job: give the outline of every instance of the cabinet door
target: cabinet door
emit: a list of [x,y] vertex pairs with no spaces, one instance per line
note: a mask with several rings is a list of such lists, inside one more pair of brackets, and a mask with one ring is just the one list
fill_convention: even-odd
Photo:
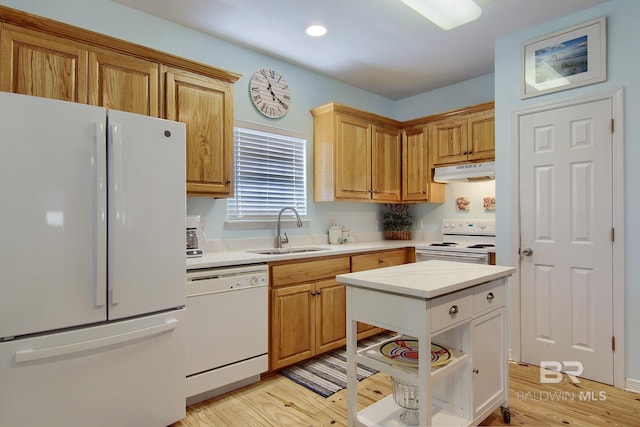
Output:
[[165,73],[165,118],[185,123],[187,128],[187,145],[186,149],[187,163],[187,194],[198,195],[218,197],[230,197],[233,193],[232,179],[233,145],[233,96],[232,85],[215,79],[176,69],[167,69]]
[[316,353],[322,353],[342,346],[346,344],[346,289],[334,279],[330,279],[317,282],[313,291],[315,303],[315,324],[316,346]]
[[302,284],[293,286],[272,289],[272,315],[270,357],[271,370],[274,370],[310,358],[315,354],[315,339],[312,320],[313,306],[315,300],[312,294],[313,284]]
[[360,199],[371,199],[371,132],[369,122],[340,114],[336,114],[336,146],[335,195],[336,199],[345,199],[349,200]]
[[464,162],[467,160],[467,142],[467,121],[462,119],[460,120],[451,120],[436,122],[429,125],[430,148],[433,152],[432,157],[434,165]]
[[81,46],[68,40],[27,30],[8,24],[3,24],[0,36],[0,90],[10,92],[86,104],[87,100],[87,50]]
[[428,172],[429,174],[427,139],[427,132],[426,127],[418,127],[420,128],[408,129],[403,132],[402,151],[402,201],[425,201],[429,200],[428,187]]
[[469,139],[467,148],[469,160],[491,160],[495,158],[495,129],[494,112],[491,110],[468,120],[468,135]]
[[157,63],[105,50],[92,49],[89,53],[88,72],[88,92],[89,104],[101,106],[112,109],[155,117],[159,114],[158,104],[159,88],[158,84],[159,74],[159,67]]
[[500,308],[472,321],[471,329],[473,364],[473,399],[474,419],[481,415],[486,417],[482,412],[505,400],[507,391],[507,382],[506,373],[507,365],[506,342],[506,328],[504,308]]
[[372,190],[372,199],[380,201],[399,201],[401,194],[401,147],[399,133],[397,129],[373,126],[372,131],[372,164],[371,168],[372,176],[371,182]]

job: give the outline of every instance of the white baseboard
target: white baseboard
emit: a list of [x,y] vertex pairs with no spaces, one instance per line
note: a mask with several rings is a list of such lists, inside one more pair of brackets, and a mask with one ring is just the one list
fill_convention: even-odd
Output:
[[637,393],[640,393],[640,381],[627,378],[625,381],[625,390]]

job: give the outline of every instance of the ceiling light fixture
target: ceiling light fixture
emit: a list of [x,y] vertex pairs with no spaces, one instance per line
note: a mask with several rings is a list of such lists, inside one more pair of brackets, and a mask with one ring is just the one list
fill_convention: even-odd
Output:
[[480,7],[472,0],[400,0],[404,3],[426,18],[434,23],[444,30],[452,29],[475,20],[481,15],[482,11]]
[[319,37],[324,36],[327,32],[327,28],[321,25],[310,25],[306,30],[307,35],[314,37]]

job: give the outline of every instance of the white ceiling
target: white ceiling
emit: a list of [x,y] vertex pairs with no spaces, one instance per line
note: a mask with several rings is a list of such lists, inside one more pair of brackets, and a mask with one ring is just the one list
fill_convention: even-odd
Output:
[[[480,76],[492,73],[494,66],[494,40],[552,19],[567,15],[608,0],[475,0],[481,7],[483,12],[479,19],[469,24],[447,31],[443,31],[398,0],[112,0],[118,3],[129,6],[254,50],[391,99],[396,100]],[[305,35],[305,28],[312,23],[321,23],[329,29],[327,35],[317,39]]]

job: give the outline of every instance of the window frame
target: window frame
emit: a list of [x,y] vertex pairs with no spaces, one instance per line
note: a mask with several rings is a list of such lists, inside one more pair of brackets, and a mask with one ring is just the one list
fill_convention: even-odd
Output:
[[[302,141],[302,169],[304,209],[301,209],[300,215],[303,221],[303,225],[308,225],[309,221],[308,216],[309,205],[308,176],[308,156],[307,147],[308,139],[304,133],[291,130],[262,125],[248,122],[236,121],[234,124],[233,138],[234,142],[233,148],[234,196],[226,199],[225,216],[226,214],[225,228],[238,230],[247,229],[273,228],[276,224],[277,220],[277,214],[252,215],[244,217],[230,216],[230,203],[235,203],[236,196],[239,182],[238,177],[236,154],[236,140],[237,136],[236,129],[243,129],[270,134],[276,138],[279,137],[297,139]],[[288,213],[282,217],[282,224],[295,224],[293,216]],[[299,206],[292,206],[298,209]]]

